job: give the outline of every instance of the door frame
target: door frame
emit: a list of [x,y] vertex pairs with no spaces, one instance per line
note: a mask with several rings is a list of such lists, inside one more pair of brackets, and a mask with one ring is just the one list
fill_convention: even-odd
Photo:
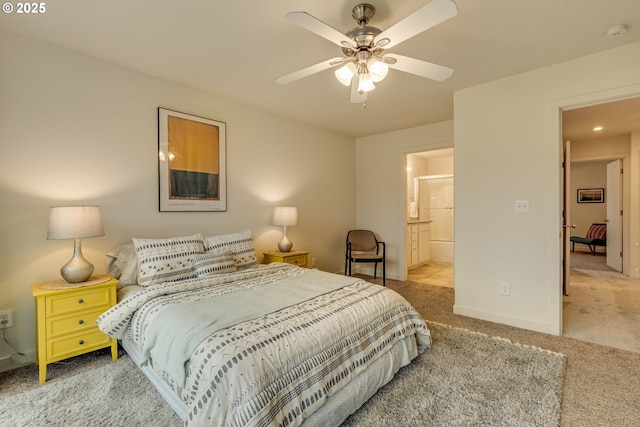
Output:
[[[559,191],[558,206],[556,221],[559,237],[554,252],[560,255],[560,260],[556,260],[557,284],[556,301],[552,305],[556,310],[558,322],[556,330],[558,335],[562,335],[563,323],[563,272],[562,263],[564,259],[563,247],[564,241],[563,225],[565,224],[562,214],[564,197],[562,167],[564,141],[562,135],[562,111],[580,108],[617,101],[640,96],[640,84],[601,92],[596,92],[554,101],[550,103],[550,109],[552,123],[550,136],[556,139],[558,145],[557,158],[557,183]],[[623,230],[625,236],[623,247],[623,269],[630,272],[629,276],[633,278],[640,278],[640,268],[629,268],[630,258],[640,258],[640,253],[636,248],[632,251],[629,244],[631,240],[640,240],[640,227],[630,226],[630,218],[640,218],[640,207],[635,203],[630,203],[628,196],[623,204],[623,210],[629,214],[624,215]],[[611,161],[622,157],[624,169],[630,172],[625,175],[626,193],[638,192],[640,186],[638,183],[631,189],[631,176],[637,177],[640,171],[630,171],[630,157],[626,156],[610,157]],[[607,160],[604,158],[592,160]]]
[[[625,191],[626,185],[624,185],[624,158],[617,159],[607,164],[607,192],[605,200],[606,206],[607,237],[606,242],[606,264],[610,267],[626,275],[627,271],[624,267],[624,240],[627,233],[624,232],[624,210]],[[611,181],[618,181],[615,184]],[[617,256],[614,252],[618,252]]]
[[[454,156],[454,150],[453,141],[450,142],[421,147],[414,147],[413,149],[404,151],[404,166],[405,172],[403,200],[404,205],[403,227],[404,243],[403,247],[404,257],[404,265],[401,271],[403,272],[403,280],[407,279],[409,268],[409,252],[407,248],[411,244],[410,240],[410,236],[407,235],[407,226],[409,215],[408,198],[408,188],[407,169],[409,165],[409,155],[418,155],[422,153],[428,153],[442,151],[451,151],[451,156]],[[416,177],[433,176],[435,175],[426,175],[412,176],[412,184]],[[455,169],[453,174],[445,174],[445,175],[455,177]],[[454,231],[455,229],[455,215],[454,217]],[[455,250],[454,252],[454,261],[455,259]],[[414,187],[414,194],[415,192],[415,185]]]

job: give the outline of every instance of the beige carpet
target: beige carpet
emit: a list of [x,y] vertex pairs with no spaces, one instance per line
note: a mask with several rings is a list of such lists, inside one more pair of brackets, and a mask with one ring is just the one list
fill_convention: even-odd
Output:
[[[640,426],[640,353],[621,350],[612,347],[589,343],[571,338],[548,335],[461,316],[453,314],[454,289],[448,287],[425,285],[414,282],[401,282],[387,279],[387,284],[410,301],[415,308],[428,320],[478,331],[493,336],[501,336],[520,343],[539,347],[566,354],[567,362],[561,412],[561,426]],[[37,380],[37,366],[32,365],[0,374],[0,397],[10,395],[39,387]],[[108,351],[93,352],[95,359],[74,360],[71,365],[53,364],[48,369],[52,382],[111,362]]]
[[[571,270],[571,278],[570,295],[563,297],[563,334],[568,337],[636,352],[640,351],[640,280],[630,279],[607,266],[605,253],[597,252],[595,256],[588,252],[577,250],[570,256]],[[427,264],[408,271],[408,280],[422,284],[454,288],[453,264],[430,262]]]
[[[346,421],[345,426],[353,427],[400,426],[405,427],[490,425],[495,426],[557,426],[560,418],[561,397],[566,361],[564,356],[535,348],[518,345],[502,339],[443,325],[430,323],[434,345],[400,372],[362,408]],[[0,426],[88,427],[101,426],[179,426],[183,424],[126,355],[117,361],[63,379],[59,377],[27,392],[0,399]],[[30,381],[37,382],[37,374]],[[487,365],[486,360],[494,361]]]
[[569,255],[571,269],[581,269],[605,271],[616,271],[606,264],[606,253],[602,252],[598,252],[594,255],[587,251],[582,251],[576,250]]
[[568,337],[636,352],[640,352],[640,280],[628,278],[620,273],[608,271],[572,269],[570,284],[569,295],[563,297],[563,334]]
[[562,353],[567,356],[567,366],[562,401],[561,426],[589,427],[606,426],[640,426],[640,357],[640,353],[626,351],[573,339],[534,332],[453,314],[454,290],[443,286],[431,286],[409,281],[405,282],[387,280],[387,286],[395,290],[409,300],[426,319],[485,333],[492,336],[500,336],[522,344],[531,345]]

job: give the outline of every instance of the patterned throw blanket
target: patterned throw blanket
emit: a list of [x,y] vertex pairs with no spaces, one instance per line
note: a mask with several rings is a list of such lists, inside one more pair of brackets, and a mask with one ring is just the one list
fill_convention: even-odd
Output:
[[[186,403],[188,410],[187,425],[200,426],[224,425],[239,426],[298,425],[325,403],[328,397],[339,390],[397,343],[407,337],[415,337],[420,352],[431,345],[430,334],[419,314],[400,296],[389,289],[350,277],[346,284],[275,311],[229,325],[213,332],[197,345],[187,364],[186,379],[182,385],[165,372],[160,372]],[[98,319],[100,329],[112,336],[121,337],[127,332],[140,348],[144,348],[153,319],[160,319],[167,308],[189,301],[201,301],[223,296],[226,300],[236,293],[246,299],[246,290],[266,286],[298,277],[302,280],[314,271],[284,264],[272,264],[210,278],[167,283],[150,287],[117,305]],[[158,369],[152,356],[151,363]]]

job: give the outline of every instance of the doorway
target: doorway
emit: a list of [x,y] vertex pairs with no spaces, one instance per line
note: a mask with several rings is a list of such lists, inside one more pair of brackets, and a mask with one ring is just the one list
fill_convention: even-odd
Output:
[[[563,255],[567,295],[562,297],[562,334],[577,339],[635,351],[640,350],[640,336],[632,331],[635,321],[633,312],[640,312],[640,303],[628,305],[630,301],[637,301],[640,288],[637,271],[638,253],[630,244],[632,235],[637,235],[638,230],[630,225],[638,222],[638,210],[633,208],[637,201],[638,183],[629,177],[639,174],[637,157],[633,157],[640,144],[639,124],[636,116],[640,106],[640,97],[637,97],[562,111],[562,136],[564,141],[570,141],[570,149],[565,160],[568,176],[564,181],[567,186],[564,190],[565,200],[563,220],[566,246],[570,235],[584,236],[592,223],[607,223],[607,247],[598,247],[593,255],[586,246],[576,245],[574,253],[569,245]],[[603,200],[592,203],[578,203],[578,189],[603,189]],[[618,307],[619,303],[628,304],[624,307]],[[619,226],[615,225],[617,219],[621,220]],[[620,188],[620,192],[616,195],[616,188]],[[597,124],[603,128],[596,129]]]
[[453,234],[454,198],[453,148],[406,154],[407,173],[406,216],[406,258],[407,280],[438,286],[453,287],[453,252],[454,238]]

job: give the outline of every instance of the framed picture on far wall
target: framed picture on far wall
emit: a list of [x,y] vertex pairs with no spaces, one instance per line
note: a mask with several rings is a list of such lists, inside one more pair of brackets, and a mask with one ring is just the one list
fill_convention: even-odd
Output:
[[604,203],[604,188],[591,188],[587,189],[577,189],[577,203]]
[[158,109],[159,208],[160,212],[183,211],[226,211],[226,123],[160,108]]

